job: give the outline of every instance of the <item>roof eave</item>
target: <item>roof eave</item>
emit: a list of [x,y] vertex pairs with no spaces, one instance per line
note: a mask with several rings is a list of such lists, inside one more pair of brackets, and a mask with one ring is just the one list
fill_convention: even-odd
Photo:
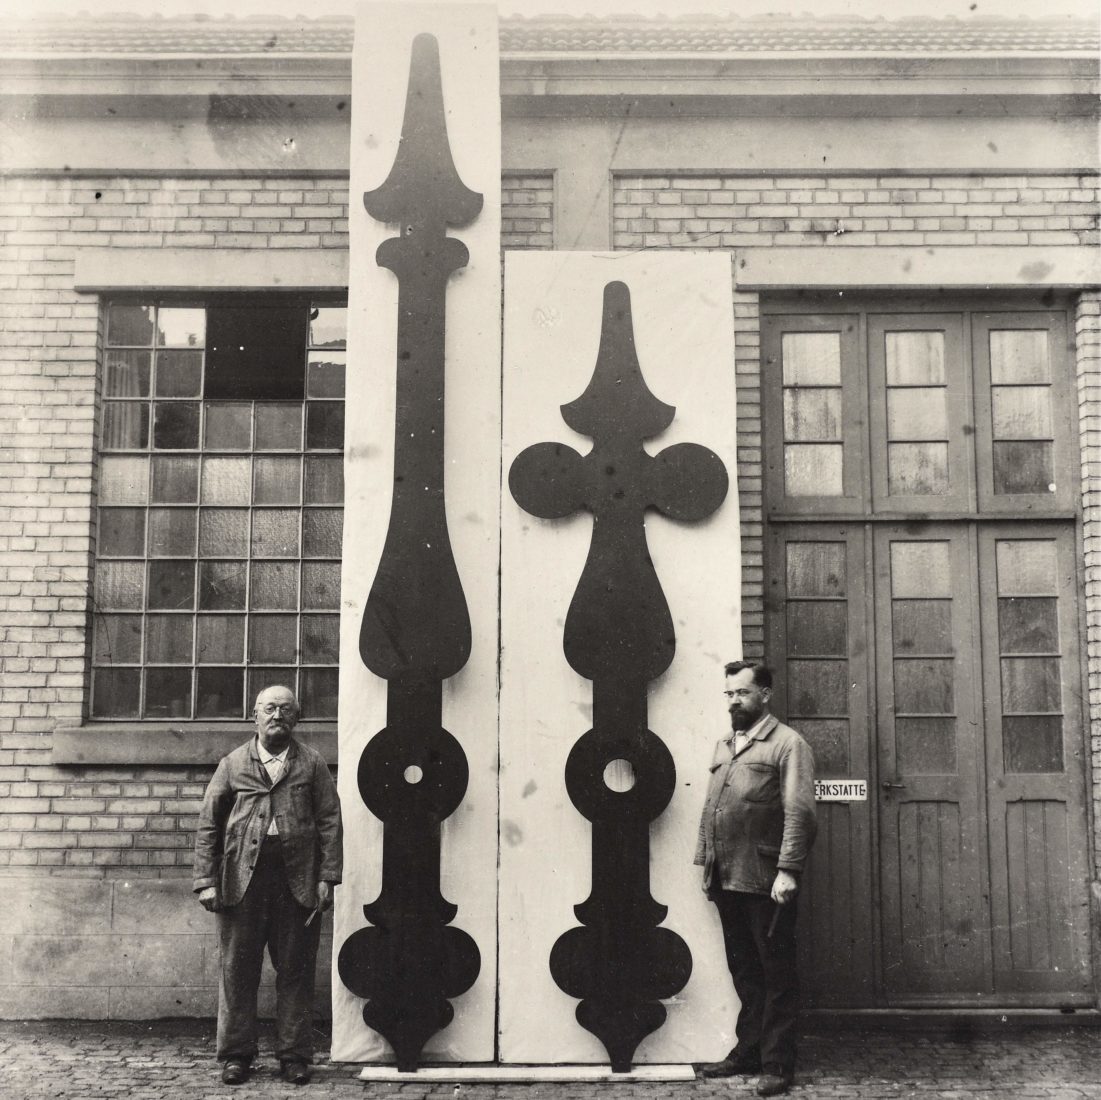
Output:
[[[648,95],[714,97],[783,96],[945,96],[1008,95],[1016,99],[1096,95],[1099,87],[1098,58],[1088,52],[975,54],[964,52],[939,53],[803,52],[642,54],[542,51],[501,53],[502,96],[537,97],[644,97]],[[10,55],[1,61],[0,96],[22,96],[45,100],[82,96],[117,96],[154,101],[163,96],[350,96],[352,85],[352,56],[345,53],[266,54],[82,54]]]

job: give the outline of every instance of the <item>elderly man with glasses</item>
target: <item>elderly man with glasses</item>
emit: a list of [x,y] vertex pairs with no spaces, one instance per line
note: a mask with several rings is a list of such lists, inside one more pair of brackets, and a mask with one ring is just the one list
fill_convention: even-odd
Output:
[[222,758],[206,791],[197,828],[193,887],[203,907],[217,914],[221,964],[216,1057],[223,1062],[222,1081],[231,1085],[245,1082],[257,1052],[257,995],[265,946],[276,972],[277,1020],[276,1050],[284,1080],[303,1085],[310,1080],[314,978],[322,912],[332,904],[333,886],[341,881],[342,859],[340,808],[335,784],[320,753],[291,736],[301,711],[291,689],[274,685],[259,693],[254,710],[257,736]]

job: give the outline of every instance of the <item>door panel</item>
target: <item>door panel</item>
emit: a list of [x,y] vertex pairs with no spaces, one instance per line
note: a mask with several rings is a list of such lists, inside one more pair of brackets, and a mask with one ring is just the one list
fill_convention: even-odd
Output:
[[973,587],[967,530],[934,525],[918,537],[892,525],[875,532],[875,570],[878,676],[879,817],[881,845],[884,993],[891,1004],[935,994],[957,994],[986,990],[988,979],[980,797],[981,765],[978,738],[981,727],[981,704],[971,657],[974,628]]
[[[872,636],[857,589],[865,566],[863,530],[853,525],[785,525],[772,534],[773,578],[773,644],[788,655],[776,708],[804,733],[815,751],[818,778],[860,777],[867,771],[866,709],[873,694],[877,715],[878,785],[871,786],[869,804],[819,803],[819,835],[806,873],[801,911],[801,949],[809,999],[816,1005],[967,1003],[1088,1005],[1090,975],[1085,770],[1076,639],[1074,532],[1070,525],[1034,523],[1026,529],[939,523],[920,531],[888,524],[876,528],[868,567],[874,607],[875,671],[864,663],[867,638]],[[869,891],[880,898],[881,976],[874,980],[874,960],[859,948],[876,930],[863,901]],[[871,874],[869,806],[877,805],[879,882]],[[847,676],[847,698],[834,682]],[[832,607],[844,607],[843,630]]]
[[998,929],[999,947],[998,961],[1011,972],[1004,977],[1011,985],[1024,974],[1037,975],[1072,969],[1075,962],[1066,883],[1069,859],[1066,806],[1061,800],[1022,799],[1006,804],[1004,812],[1005,896],[1009,911],[1006,931]]
[[989,796],[994,980],[997,991],[1054,996],[1058,1003],[1089,1003],[1088,841],[1085,825],[1085,761],[1082,747],[1073,529],[1052,524],[1034,524],[1023,539],[1020,529],[987,528],[980,535],[980,561],[985,581],[982,593]]
[[867,803],[823,803],[818,806],[818,836],[804,875],[800,892],[799,939],[801,974],[809,1002],[817,1007],[868,1007],[874,1004],[874,953],[868,949],[872,942],[870,900],[869,831]]
[[[868,680],[865,669],[868,635],[865,536],[859,528],[803,524],[774,529],[771,558],[783,566],[773,575],[771,603],[776,652],[789,655],[776,686],[775,709],[805,737],[815,756],[817,779],[868,779]],[[868,802],[818,803],[818,836],[804,875],[800,904],[800,944],[802,971],[809,1001],[817,1005],[867,1006],[874,999],[874,953],[866,949],[872,941],[871,825]]]

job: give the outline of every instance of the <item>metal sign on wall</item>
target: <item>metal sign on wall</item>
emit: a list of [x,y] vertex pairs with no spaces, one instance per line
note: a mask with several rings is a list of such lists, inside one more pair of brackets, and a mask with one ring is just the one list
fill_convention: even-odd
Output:
[[[504,361],[500,343],[500,120],[496,9],[488,6],[364,4],[358,13],[353,82],[349,368],[342,609],[339,784],[345,820],[345,879],[336,897],[333,1060],[389,1062],[407,1070],[428,1062],[609,1063],[694,1061],[726,1050],[736,1008],[724,973],[720,932],[691,863],[709,749],[723,723],[721,664],[739,654],[740,604],[732,291],[729,257],[719,254],[513,254],[507,257]],[[608,950],[610,929],[622,929],[623,951]]]
[[819,802],[836,802],[867,801],[867,780],[815,780],[814,791],[815,800]]

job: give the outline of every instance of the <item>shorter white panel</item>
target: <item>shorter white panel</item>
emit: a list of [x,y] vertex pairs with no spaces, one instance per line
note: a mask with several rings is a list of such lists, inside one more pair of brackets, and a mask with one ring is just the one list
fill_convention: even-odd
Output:
[[[517,455],[534,442],[556,441],[588,454],[592,442],[567,428],[559,408],[584,392],[596,364],[605,284],[619,279],[630,288],[637,350],[643,376],[655,396],[678,410],[670,429],[645,445],[651,455],[682,441],[703,444],[721,456],[730,480],[729,496],[713,516],[699,524],[677,523],[651,511],[646,520],[649,549],[675,623],[678,648],[671,668],[650,686],[649,727],[671,748],[677,771],[676,794],[651,829],[651,892],[670,911],[664,923],[688,942],[695,964],[687,988],[667,1003],[668,1019],[636,1052],[637,1063],[688,1062],[720,1057],[732,1044],[735,1005],[717,917],[702,891],[700,869],[691,865],[713,743],[729,727],[723,699],[723,663],[740,656],[740,563],[732,284],[729,253],[512,253],[506,261],[503,478]],[[547,963],[554,940],[577,923],[572,907],[589,896],[591,827],[569,801],[564,782],[566,755],[592,723],[592,685],[569,668],[562,650],[563,624],[589,548],[593,522],[587,512],[548,522],[522,511],[506,489],[502,503],[502,653],[500,823],[500,1048],[502,1061],[518,1063],[600,1063],[608,1060],[601,1043],[574,1020],[577,1001],[557,989]]]

